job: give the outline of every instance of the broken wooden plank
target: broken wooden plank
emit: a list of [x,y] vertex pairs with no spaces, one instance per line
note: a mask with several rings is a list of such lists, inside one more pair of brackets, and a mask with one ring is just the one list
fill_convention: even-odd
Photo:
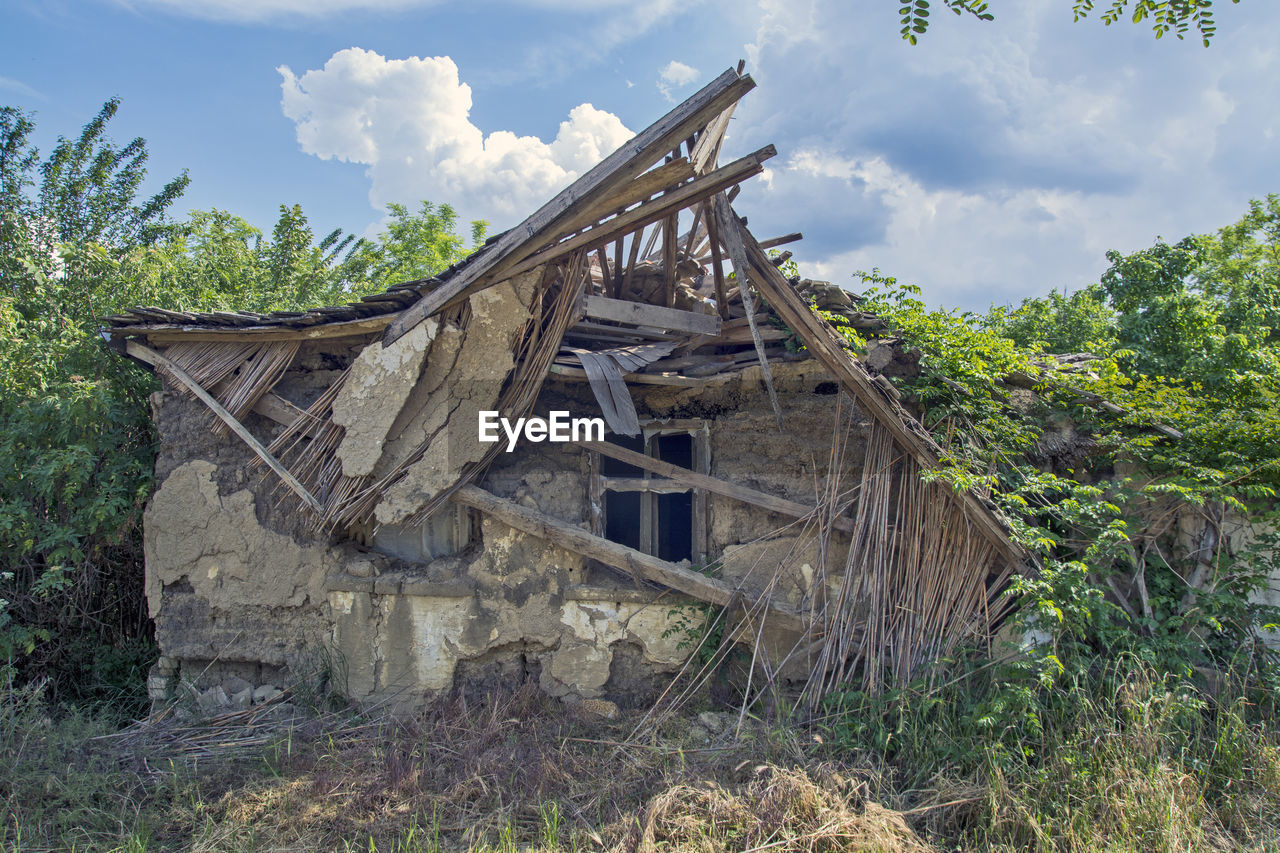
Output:
[[708,232],[712,254],[711,258],[713,274],[715,298],[718,312],[722,319],[726,320],[730,317],[722,258],[714,209],[709,209],[706,217]]
[[735,357],[731,354],[708,354],[665,358],[654,362],[646,369],[654,373],[676,371],[692,367],[699,367],[713,363],[732,364]]
[[[453,501],[480,511],[511,527],[545,540],[553,544],[655,583],[661,584],[713,605],[725,607],[742,594],[721,582],[686,568],[592,534],[576,526],[497,496],[477,486],[468,484],[457,489],[451,497]],[[790,607],[767,600],[761,603],[774,624],[795,631],[808,632],[810,621]]]
[[[641,453],[606,442],[582,442],[580,446],[642,469],[716,494],[742,501],[779,514],[795,518],[805,518],[816,514],[815,507],[775,496],[647,456]],[[853,532],[853,521],[847,518],[838,517],[832,520],[832,527],[847,532]]]
[[702,175],[715,167],[729,123],[736,108],[736,101],[709,122],[690,153],[690,158],[697,173]]
[[773,327],[756,328],[754,336],[751,328],[745,325],[737,328],[727,330],[720,335],[697,340],[695,349],[707,346],[721,346],[754,343],[757,339],[762,342],[776,342],[792,337],[792,333],[786,330]]
[[268,465],[305,504],[317,514],[323,510],[317,499],[249,432],[247,428],[179,366],[158,352],[135,341],[128,341],[126,349],[128,355],[162,370],[187,388],[203,402]]
[[638,176],[630,182],[618,188],[612,195],[591,206],[565,226],[565,231],[576,231],[593,225],[605,217],[622,211],[634,205],[648,200],[656,193],[673,189],[695,177],[693,165],[685,157],[661,165]]
[[612,326],[585,321],[580,321],[566,331],[566,335],[635,344],[658,340],[681,341],[688,337],[685,333],[669,333],[648,327],[630,327]]
[[251,410],[267,417],[272,420],[288,425],[293,424],[298,418],[303,417],[307,414],[304,410],[285,399],[268,391],[261,395],[254,403]]
[[554,244],[502,270],[504,277],[514,276],[582,247],[613,240],[618,236],[659,221],[694,203],[722,190],[727,186],[761,173],[765,161],[777,155],[774,146],[769,145],[657,198],[650,202],[631,209],[599,225]]
[[446,281],[404,311],[387,327],[384,342],[389,345],[438,310],[463,298],[483,284],[484,277],[509,259],[514,252],[532,243],[560,239],[555,228],[590,203],[590,199],[598,194],[606,196],[647,170],[675,143],[737,101],[756,85],[749,75],[740,75],[731,68],[639,134],[577,180],[516,227],[512,228]]
[[597,296],[588,296],[585,309],[585,316],[595,319],[627,323],[632,325],[701,334],[718,335],[721,329],[721,319],[717,316],[697,313],[648,304]]
[[750,333],[759,359],[763,379],[779,431],[783,430],[782,415],[765,349],[764,343],[755,319],[755,305],[750,292],[748,273],[749,263],[743,243],[743,236],[738,227],[738,221],[725,194],[718,194],[713,201],[713,210],[717,223],[719,236],[729,254],[734,267],[739,291],[748,321]]
[[212,327],[201,325],[165,325],[118,327],[108,330],[114,336],[143,336],[156,343],[166,344],[181,341],[187,342],[208,341],[232,342],[241,341],[265,342],[289,340],[313,340],[372,334],[383,331],[397,314],[390,313],[377,317],[304,326],[277,325],[242,327]]
[[678,225],[678,214],[674,213],[664,219],[663,230],[663,285],[664,303],[667,308],[674,308],[677,275]]
[[762,241],[759,244],[762,249],[768,249],[798,241],[803,239],[803,234],[799,232],[795,232],[786,235]]
[[612,359],[584,350],[574,350],[574,355],[579,359],[604,418],[612,432],[624,435],[638,435],[640,430],[636,411],[618,365]]
[[616,240],[614,246],[614,278],[610,290],[607,295],[617,298],[622,294],[623,274],[623,245],[625,235],[619,235]]
[[628,260],[623,273],[623,279],[618,294],[625,294],[630,291],[639,254],[642,239],[644,235],[644,229],[642,228],[630,234],[631,244],[629,250]]

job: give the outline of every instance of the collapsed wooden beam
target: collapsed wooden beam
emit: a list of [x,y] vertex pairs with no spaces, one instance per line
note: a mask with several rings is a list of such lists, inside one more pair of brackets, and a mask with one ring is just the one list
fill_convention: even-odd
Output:
[[[538,537],[558,546],[717,606],[726,607],[736,600],[741,601],[741,593],[718,581],[684,567],[594,535],[578,527],[495,495],[477,486],[468,484],[460,487],[453,493],[451,500],[484,513],[511,527]],[[797,632],[809,632],[809,620],[796,610],[771,601],[763,601],[767,616],[777,625]]]
[[592,205],[564,226],[564,230],[575,231],[595,224],[601,219],[639,203],[645,202],[658,192],[672,190],[695,176],[693,164],[686,158],[680,158],[646,172],[621,187],[608,197]]
[[[701,488],[716,494],[742,501],[779,514],[795,518],[805,518],[816,514],[815,507],[771,495],[767,493],[682,467],[606,442],[584,442],[580,445],[587,449],[695,488]],[[854,523],[848,518],[836,517],[831,522],[835,529],[852,532]]]
[[704,198],[762,172],[764,162],[776,155],[776,147],[769,145],[693,181],[682,185],[650,202],[627,211],[592,228],[538,252],[504,270],[505,276],[514,276],[580,248],[610,241],[620,236],[668,217]]
[[[826,321],[817,316],[803,301],[735,215],[725,229],[734,228],[747,252],[747,260],[753,271],[753,282],[763,297],[788,327],[801,337],[806,347],[824,366],[844,389],[871,415],[884,426],[901,446],[913,455],[922,467],[933,470],[939,467],[942,450],[924,428],[874,384],[865,367],[845,350],[842,340]],[[957,493],[966,515],[1001,554],[1015,565],[1025,565],[1030,556],[1012,542],[1008,531],[992,510],[970,490]]]
[[558,226],[578,213],[596,197],[610,194],[654,165],[675,145],[740,99],[756,85],[751,78],[730,68],[701,90],[617,150],[521,223],[507,232],[448,280],[401,313],[387,328],[383,343],[389,345],[429,316],[467,296],[483,283],[482,279],[522,247],[535,242],[545,243],[559,238]]
[[129,355],[162,370],[187,388],[203,402],[273,470],[306,505],[318,514],[323,510],[318,501],[248,430],[244,425],[188,374],[172,361],[161,354],[133,340],[127,342],[126,350]]
[[628,323],[634,325],[706,335],[719,335],[723,321],[718,316],[704,314],[625,300],[591,295],[586,298],[584,317]]
[[690,158],[697,173],[702,174],[707,172],[714,168],[717,161],[728,125],[737,106],[736,102],[731,104],[721,113],[709,122],[690,153]]
[[790,234],[761,241],[759,244],[761,249],[768,249],[798,241],[803,239],[803,234],[799,232],[795,232]]
[[108,330],[114,335],[141,335],[156,343],[191,342],[266,342],[292,340],[311,340],[361,336],[382,332],[397,315],[391,312],[377,317],[304,326],[273,325],[223,328],[207,326],[172,324],[140,325]]
[[713,209],[718,228],[719,237],[728,252],[734,267],[739,291],[749,324],[750,335],[760,363],[762,376],[779,431],[783,431],[783,419],[764,345],[758,326],[754,318],[755,308],[748,281],[748,271],[750,264],[743,243],[743,234],[737,229],[737,219],[726,196],[722,193],[716,196],[713,202]]

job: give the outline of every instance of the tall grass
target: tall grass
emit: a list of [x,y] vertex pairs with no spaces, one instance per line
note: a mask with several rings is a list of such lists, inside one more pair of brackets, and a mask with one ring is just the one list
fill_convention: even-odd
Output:
[[1134,659],[1095,662],[1073,676],[1028,685],[1025,670],[991,668],[940,688],[904,688],[879,698],[847,692],[834,703],[825,725],[836,749],[880,767],[891,793],[935,801],[941,787],[969,790],[968,801],[932,811],[925,824],[934,836],[977,849],[1059,851],[1280,849],[1280,741],[1274,721],[1274,693],[1264,687],[1227,678],[1216,694],[1186,678],[1160,674]]

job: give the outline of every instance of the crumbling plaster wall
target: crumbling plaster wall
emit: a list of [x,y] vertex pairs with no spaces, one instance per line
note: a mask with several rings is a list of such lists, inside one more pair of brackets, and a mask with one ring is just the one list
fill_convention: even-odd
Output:
[[[837,428],[843,431],[844,447],[836,466],[840,491],[854,490],[861,475],[869,419],[850,398],[842,395],[823,367],[812,359],[772,362],[771,367],[782,416],[781,430],[769,402],[760,367],[750,367],[735,376],[692,389],[655,386],[632,390],[650,416],[658,418],[710,418],[710,473],[718,478],[808,505],[818,503],[817,489],[826,482],[831,464],[832,438]],[[813,588],[820,560],[816,531],[753,505],[719,495],[708,496],[709,558],[719,561],[721,577],[757,595],[770,585],[778,566],[783,567],[773,594],[795,607],[807,607],[822,590]],[[837,532],[830,536],[825,556],[829,575],[838,575],[847,555],[848,536]]]
[[[677,648],[684,638],[666,631],[681,600],[666,597],[658,607],[648,605],[654,595],[629,589],[583,590],[584,559],[488,518],[479,521],[480,539],[453,556],[414,564],[341,540],[324,540],[307,533],[295,516],[278,508],[274,479],[263,479],[251,451],[236,438],[215,436],[209,413],[196,401],[169,389],[154,400],[161,443],[157,472],[161,482],[146,512],[147,593],[163,655],[163,671],[208,686],[226,674],[280,684],[322,662],[333,670],[334,684],[354,698],[414,704],[422,694],[452,688],[460,678],[486,676],[486,661],[501,662],[517,656],[548,693],[572,699],[607,695],[609,683],[637,683],[640,673],[620,673],[614,663],[615,649],[626,648],[619,660],[648,671],[671,672],[688,653]],[[542,453],[514,454],[495,466],[486,487],[569,520],[586,518],[580,454],[549,446]],[[276,390],[303,406],[319,393],[311,369],[337,374],[351,353],[348,347],[336,354],[313,353],[287,374]],[[252,414],[245,423],[265,444],[280,430],[278,425]]]
[[[679,596],[656,595],[608,568],[587,566],[582,557],[488,518],[478,520],[479,538],[454,555],[422,563],[406,562],[347,541],[316,539],[294,514],[280,509],[273,479],[263,479],[252,454],[238,439],[212,434],[210,416],[198,402],[169,390],[155,401],[161,448],[156,468],[160,485],[146,513],[147,592],[164,656],[188,665],[185,677],[217,660],[219,665],[250,664],[284,672],[327,659],[341,688],[356,699],[409,701],[491,672],[520,670],[554,696],[594,698],[678,669],[688,652],[682,628],[697,624],[701,611]],[[812,504],[814,483],[825,477],[836,408],[828,379],[817,365],[804,361],[774,366],[786,429],[779,433],[755,368],[699,389],[633,387],[641,417],[709,419],[712,475]],[[369,468],[368,445],[395,447],[405,431],[421,436],[432,398],[445,385],[433,355],[456,364],[462,354],[456,327],[445,323],[379,360],[367,356],[366,340],[307,344],[275,391],[298,406],[308,405],[353,362],[368,361],[361,375],[387,381],[399,401],[361,427],[347,457],[356,472]],[[800,606],[813,596],[814,543],[789,530],[770,534],[788,521],[742,502],[712,496],[709,505],[710,541],[725,578],[752,588],[787,562],[783,595]],[[586,528],[586,455],[567,445],[524,445],[492,464],[481,484],[496,494]],[[554,382],[545,389],[535,413],[561,407],[580,417],[595,414],[595,402],[584,384]],[[861,456],[856,420],[841,479],[852,488]],[[376,398],[378,383],[361,382],[347,409],[351,418]],[[245,424],[267,443],[282,427],[252,414]],[[510,334],[506,323],[485,333],[491,338]],[[463,411],[473,419],[476,399]],[[514,287],[506,300],[523,295]]]

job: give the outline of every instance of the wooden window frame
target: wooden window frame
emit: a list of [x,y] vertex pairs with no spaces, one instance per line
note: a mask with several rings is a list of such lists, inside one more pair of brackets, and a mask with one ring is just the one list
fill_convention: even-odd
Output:
[[[690,493],[692,497],[691,522],[691,559],[694,565],[706,565],[710,551],[707,490],[655,475],[643,469],[638,477],[607,477],[602,474],[601,454],[588,449],[588,495],[591,533],[603,538],[605,534],[605,492],[637,491],[642,493],[640,509],[640,551],[652,555],[656,552],[657,524],[654,497],[659,494]],[[691,438],[693,470],[701,474],[710,475],[709,421],[701,419],[685,419],[661,420],[650,419],[640,421],[645,455],[656,459],[657,444],[653,439],[665,436],[688,434]]]

